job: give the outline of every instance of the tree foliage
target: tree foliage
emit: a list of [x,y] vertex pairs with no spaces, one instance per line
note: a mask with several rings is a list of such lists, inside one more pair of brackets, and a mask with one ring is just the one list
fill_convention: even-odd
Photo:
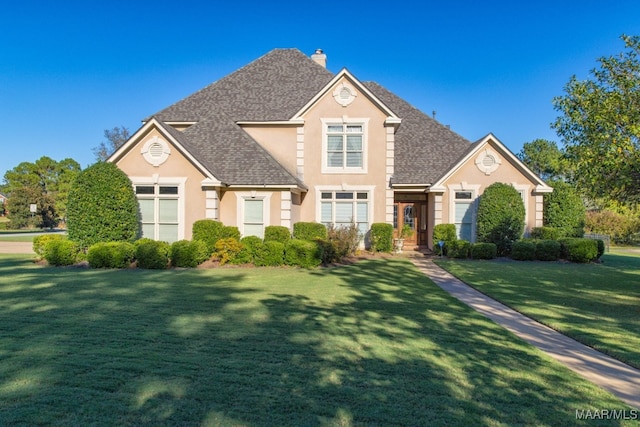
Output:
[[555,142],[543,139],[537,139],[533,141],[525,143],[517,156],[530,169],[544,180],[563,180],[567,178],[569,174],[569,168],[568,161],[563,151],[559,148]]
[[570,184],[559,181],[551,184],[554,189],[552,193],[544,194],[544,226],[551,227],[558,231],[561,237],[582,237],[584,232],[585,212],[586,210],[582,199],[575,189]]
[[125,126],[121,126],[104,130],[104,135],[105,141],[103,141],[96,147],[92,149],[97,161],[105,161],[131,137],[130,132]]
[[574,75],[565,87],[565,95],[553,99],[554,108],[561,114],[552,125],[565,145],[566,151],[575,169],[575,181],[583,191],[592,198],[602,198],[624,202],[637,203],[640,199],[640,66],[638,58],[640,51],[640,37],[622,35],[626,50],[615,56],[603,57],[598,60],[599,68],[592,70],[590,79],[580,80]]
[[509,255],[513,242],[521,238],[524,230],[525,210],[524,204],[520,194],[513,186],[502,183],[494,183],[485,189],[478,202],[477,219],[477,237],[479,242],[494,243],[497,247],[497,255]]
[[125,173],[111,163],[99,162],[82,171],[78,176],[69,194],[68,223],[68,234],[70,239],[79,243],[85,248],[99,242],[120,241],[134,242],[139,237],[139,207],[131,182]]
[[[58,220],[66,218],[67,200],[69,191],[73,182],[81,169],[80,165],[74,160],[69,158],[58,161],[44,156],[34,162],[23,162],[14,168],[6,172],[4,176],[4,183],[0,189],[9,197],[8,209],[10,218],[14,227],[23,224],[22,226],[51,227],[57,225]],[[39,207],[36,215],[32,215],[29,209],[30,204],[35,204]],[[40,219],[34,218],[40,215]]]

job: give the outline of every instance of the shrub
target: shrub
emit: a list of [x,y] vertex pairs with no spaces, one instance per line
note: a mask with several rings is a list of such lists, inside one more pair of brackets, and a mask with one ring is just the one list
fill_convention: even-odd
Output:
[[373,223],[371,227],[370,240],[370,247],[371,251],[376,252],[385,252],[390,253],[393,249],[393,227],[391,224],[383,223]]
[[454,258],[460,258],[464,259],[469,257],[471,248],[471,243],[465,240],[455,240],[450,242],[448,248],[447,252],[447,256]]
[[332,243],[335,249],[336,257],[336,261],[340,261],[345,257],[354,255],[358,249],[361,238],[359,230],[355,223],[352,223],[347,226],[329,226],[327,230],[327,240]]
[[135,255],[135,246],[129,242],[100,242],[89,247],[87,254],[87,260],[91,268],[127,268],[132,262]]
[[270,240],[255,246],[255,266],[279,266],[284,264],[285,244],[274,240]]
[[226,238],[231,238],[237,240],[235,241],[239,241],[241,237],[240,231],[239,231],[238,227],[234,226],[223,226],[221,231],[221,235],[220,237],[221,239]]
[[323,239],[327,239],[327,229],[324,225],[320,223],[310,222],[296,222],[293,227],[293,238],[295,239],[312,241],[318,238]]
[[55,240],[61,240],[66,239],[66,236],[61,234],[45,234],[34,237],[33,242],[33,250],[40,258],[44,258],[44,250],[48,242]]
[[262,239],[256,236],[246,236],[239,240],[243,248],[238,253],[234,259],[229,262],[236,264],[244,264],[255,263],[255,255],[257,246],[262,245],[263,243]]
[[568,260],[569,246],[570,246],[572,241],[576,240],[578,238],[571,238],[567,237],[567,238],[560,239],[557,241],[561,244],[560,251],[560,258]]
[[214,254],[219,260],[221,265],[223,265],[234,260],[241,251],[243,246],[239,241],[231,237],[223,238],[218,240],[215,245],[215,250]]
[[207,245],[209,256],[213,254],[215,250],[215,243],[221,238],[224,226],[221,222],[210,219],[205,219],[201,220],[195,221],[192,227],[192,239],[202,241]]
[[497,245],[493,243],[476,243],[471,245],[471,257],[474,259],[492,259],[496,258],[497,254]]
[[584,233],[585,213],[585,208],[582,199],[574,187],[565,182],[559,181],[550,184],[553,188],[553,192],[543,195],[544,225],[555,228],[558,232],[560,237],[582,237]]
[[135,241],[135,255],[138,267],[145,269],[165,269],[168,267],[170,246],[167,242],[157,241],[147,238],[143,238]]
[[595,239],[595,240],[597,244],[597,259],[600,259],[603,254],[604,254],[605,250],[605,242],[601,239]]
[[541,240],[536,243],[536,259],[542,261],[555,261],[559,259],[561,252],[561,245],[559,241],[555,240]]
[[557,240],[562,237],[557,229],[552,227],[546,227],[537,227],[533,228],[531,232],[531,236],[533,239],[548,240]]
[[479,242],[492,243],[496,244],[498,255],[506,255],[510,253],[512,244],[521,238],[524,230],[525,208],[520,194],[513,186],[502,183],[494,183],[485,189],[478,203],[477,216],[477,235]]
[[[457,234],[455,224],[439,224],[434,226],[433,233],[433,249],[436,255],[441,255],[447,254],[447,250],[451,245],[451,243],[457,241]],[[440,241],[445,242],[442,249],[444,253],[442,254],[440,252],[440,247],[438,243]]]
[[98,162],[79,173],[69,193],[67,207],[67,222],[69,239],[79,243],[81,247],[86,248],[98,242],[121,241],[133,242],[140,236],[139,219],[139,207],[130,178],[114,164],[105,162]]
[[291,238],[291,232],[287,227],[283,226],[266,226],[264,234],[264,242],[273,241],[277,241],[284,244]]
[[51,266],[65,266],[75,264],[77,260],[80,249],[78,243],[65,239],[54,240],[49,241],[44,247],[44,258]]
[[341,260],[339,259],[336,246],[334,242],[327,239],[316,239],[315,242],[319,247],[321,263],[325,265]]
[[171,244],[169,255],[172,267],[194,268],[208,259],[210,257],[206,243],[200,240],[179,240]]
[[530,261],[536,259],[536,243],[532,241],[521,240],[513,243],[511,254],[512,259],[516,260],[525,261]]
[[298,266],[305,268],[313,268],[319,266],[322,262],[320,250],[318,244],[312,241],[297,239],[290,239],[285,246],[285,262],[287,265]]
[[598,246],[596,241],[591,239],[577,238],[575,239],[567,240],[566,246],[567,248],[567,259],[572,262],[581,263],[588,263],[597,259],[598,253]]
[[618,244],[634,244],[634,237],[640,230],[640,217],[637,211],[627,210],[620,213],[606,209],[601,211],[593,211],[587,212],[585,220],[585,231],[589,233],[609,235],[614,242]]

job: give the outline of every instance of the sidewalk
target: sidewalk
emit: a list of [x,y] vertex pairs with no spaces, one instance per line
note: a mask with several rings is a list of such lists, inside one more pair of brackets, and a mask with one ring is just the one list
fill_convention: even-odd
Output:
[[574,340],[515,311],[475,290],[433,263],[431,259],[423,257],[411,257],[412,261],[417,267],[440,287],[459,300],[541,350],[588,380],[609,391],[634,408],[640,409],[640,371]]

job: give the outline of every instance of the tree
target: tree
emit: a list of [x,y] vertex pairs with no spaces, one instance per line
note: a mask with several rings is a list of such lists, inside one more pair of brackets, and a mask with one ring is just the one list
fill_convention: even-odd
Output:
[[582,237],[584,232],[585,214],[586,210],[582,199],[574,187],[564,182],[559,181],[551,183],[554,192],[543,195],[543,204],[544,214],[544,225],[550,227],[557,229],[562,237]]
[[106,140],[102,142],[96,147],[92,149],[97,161],[105,161],[131,137],[130,132],[125,126],[121,126],[119,127],[115,127],[110,130],[108,129],[104,130],[104,136]]
[[[27,209],[18,208],[9,210],[9,215],[13,226],[21,224],[44,227],[51,227],[49,219],[48,215],[52,215],[56,222],[66,216],[67,195],[72,183],[81,169],[80,165],[74,160],[68,158],[58,162],[44,155],[33,163],[23,162],[14,168],[6,172],[1,190],[11,198],[18,197],[13,203],[15,207],[24,205]],[[47,216],[39,222],[31,220],[33,216],[28,208],[30,204],[38,204],[43,210],[46,205]],[[28,195],[30,200],[21,200]]]
[[640,37],[622,35],[626,50],[615,56],[603,57],[598,60],[599,68],[591,71],[591,78],[580,82],[574,75],[565,87],[565,95],[554,98],[553,105],[561,114],[552,125],[562,139],[567,153],[575,169],[574,180],[581,190],[593,199],[602,198],[627,203],[637,203],[640,199],[640,65],[637,57],[640,52]]
[[[50,195],[44,194],[34,187],[24,187],[18,190],[13,192],[7,203],[7,208],[9,215],[10,222],[9,227],[13,229],[19,229],[27,227],[34,228],[54,228],[58,223],[58,219],[56,213],[53,199]],[[31,205],[35,205],[35,213],[31,209]]]
[[68,210],[68,238],[79,243],[82,247],[87,248],[97,242],[122,241],[134,242],[140,235],[139,216],[139,207],[131,182],[125,173],[112,163],[98,162],[81,172],[76,179],[69,193]]
[[477,219],[477,237],[479,242],[495,243],[500,256],[507,255],[511,252],[512,243],[521,238],[524,230],[525,210],[524,203],[520,194],[512,185],[501,183],[494,183],[485,189],[478,202]]
[[543,139],[537,139],[533,141],[525,143],[517,156],[524,163],[535,173],[544,180],[565,180],[568,174],[568,162],[562,150],[560,150],[555,142]]

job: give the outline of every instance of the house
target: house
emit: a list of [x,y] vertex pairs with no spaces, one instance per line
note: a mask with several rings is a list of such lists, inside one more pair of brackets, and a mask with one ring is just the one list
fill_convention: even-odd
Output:
[[208,217],[238,227],[242,235],[262,236],[266,225],[292,226],[300,220],[339,225],[355,222],[364,234],[374,222],[386,222],[399,229],[405,224],[417,231],[405,244],[430,247],[434,225],[454,222],[461,238],[474,241],[476,201],[486,187],[495,182],[511,183],[522,195],[526,209],[526,230],[542,225],[542,194],[552,191],[491,133],[473,144],[375,82],[361,82],[345,68],[335,74],[326,69],[326,56],[320,49],[309,57],[295,49],[275,49],[231,74],[145,119],[141,128],[109,158],[130,177],[140,203],[143,236],[169,241],[191,238],[192,223]]

